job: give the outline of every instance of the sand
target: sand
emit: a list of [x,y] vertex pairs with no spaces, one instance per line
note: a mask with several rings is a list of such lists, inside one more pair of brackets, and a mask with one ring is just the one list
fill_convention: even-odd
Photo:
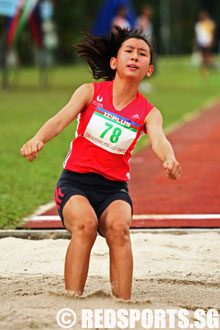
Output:
[[[81,310],[87,308],[92,309],[113,309],[116,313],[120,308],[141,310],[148,309],[186,308],[190,314],[190,321],[194,321],[192,312],[199,308],[206,310],[213,308],[218,310],[220,315],[220,236],[218,232],[212,231],[180,233],[154,233],[133,231],[131,235],[134,259],[134,275],[132,295],[131,301],[127,302],[120,301],[112,297],[109,281],[109,261],[108,249],[105,241],[102,237],[98,236],[92,251],[89,273],[84,293],[81,298],[74,298],[65,295],[63,273],[65,253],[69,242],[67,239],[58,239],[28,240],[10,237],[0,239],[1,260],[0,265],[0,329],[61,329],[56,320],[57,312],[64,308],[71,308],[76,312],[77,320],[73,329],[81,329]],[[143,329],[141,322],[136,322],[135,329]],[[180,329],[176,324],[175,329]],[[95,330],[102,327],[94,327]],[[169,329],[168,324],[165,329]]]

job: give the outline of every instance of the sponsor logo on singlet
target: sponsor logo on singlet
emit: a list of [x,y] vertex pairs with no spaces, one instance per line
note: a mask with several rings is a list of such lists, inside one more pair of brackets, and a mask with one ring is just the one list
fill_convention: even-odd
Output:
[[139,115],[137,114],[136,114],[132,116],[132,119],[140,119]]
[[135,139],[140,125],[131,121],[128,119],[106,110],[100,107],[97,107],[92,116],[88,124],[84,133],[84,137],[96,145],[104,149],[116,154],[125,154],[127,150],[131,145]]
[[103,107],[103,102],[102,104],[103,100],[103,97],[100,95],[98,95],[95,100],[93,100],[92,104],[93,104],[97,107]]
[[96,99],[98,102],[102,103],[103,101],[103,96],[102,98],[99,94]]

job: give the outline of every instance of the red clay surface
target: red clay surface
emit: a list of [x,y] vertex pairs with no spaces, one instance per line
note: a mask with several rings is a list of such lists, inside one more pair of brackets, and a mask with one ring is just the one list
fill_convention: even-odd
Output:
[[[129,189],[134,205],[134,215],[142,214],[141,219],[136,219],[132,221],[132,227],[147,228],[158,227],[162,228],[181,227],[220,227],[220,215],[218,219],[209,219],[209,217],[202,219],[194,219],[189,215],[198,214],[220,214],[220,102],[214,105],[204,112],[198,117],[167,136],[174,148],[177,159],[181,164],[183,171],[181,178],[176,181],[169,180],[165,175],[164,171],[160,162],[153,153],[150,147],[147,147],[136,155],[131,162],[131,180],[129,184]],[[25,226],[30,228],[62,228],[61,221],[57,219],[53,221],[42,220],[44,221],[29,221]],[[173,219],[167,220],[163,219],[157,220],[149,218],[149,215],[160,215],[179,215],[188,214],[188,219]],[[42,215],[58,215],[55,207]],[[143,215],[148,215],[148,219]]]

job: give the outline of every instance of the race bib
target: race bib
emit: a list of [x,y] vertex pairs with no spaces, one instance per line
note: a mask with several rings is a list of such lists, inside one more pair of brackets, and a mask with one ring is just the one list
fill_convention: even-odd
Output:
[[137,135],[138,129],[140,125],[133,122],[127,119],[105,110],[101,108],[97,107],[90,120],[84,133],[84,137],[96,145],[106,150],[116,154],[125,154],[127,150],[133,142]]

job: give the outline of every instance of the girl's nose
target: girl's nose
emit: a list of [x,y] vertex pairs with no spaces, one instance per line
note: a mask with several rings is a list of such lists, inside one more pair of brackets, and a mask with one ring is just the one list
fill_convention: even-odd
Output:
[[138,55],[137,50],[136,48],[132,53],[132,59],[138,60],[137,59]]

